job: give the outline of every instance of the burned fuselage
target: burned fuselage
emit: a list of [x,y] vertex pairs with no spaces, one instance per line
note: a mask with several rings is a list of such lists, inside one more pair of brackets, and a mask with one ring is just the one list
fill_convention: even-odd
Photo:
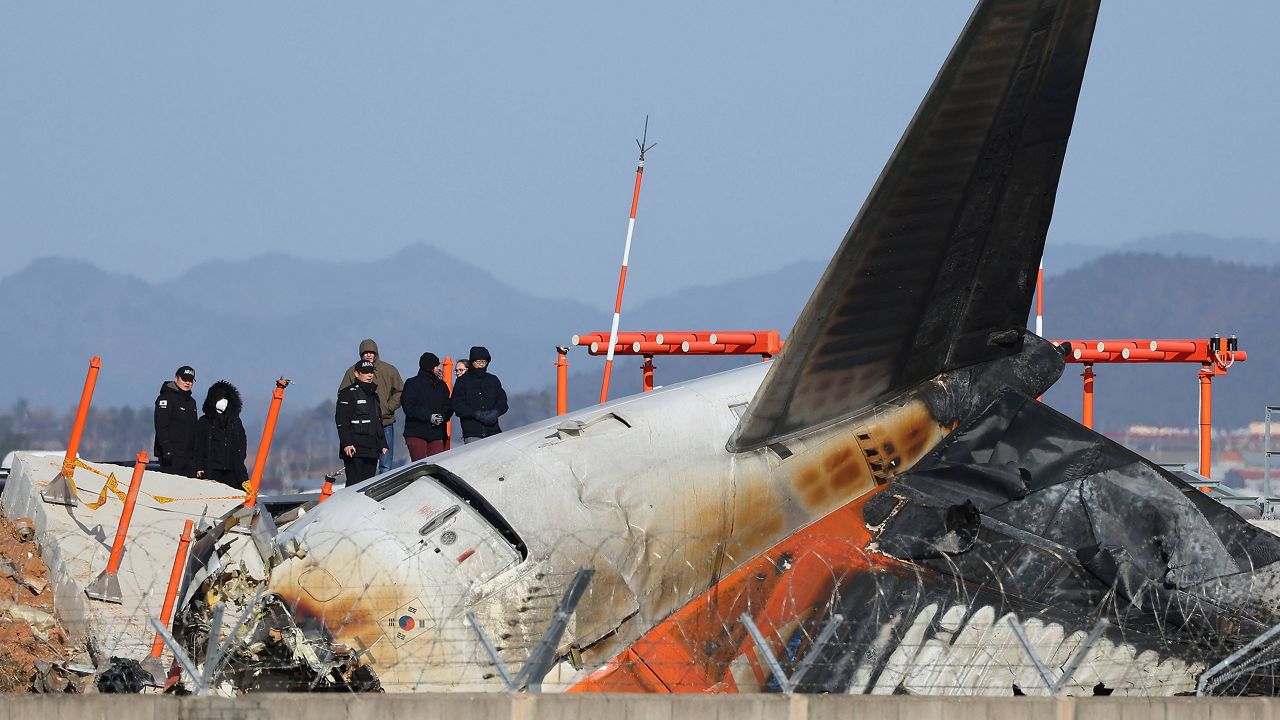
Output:
[[1017,650],[1006,620],[1018,616],[1049,662],[1060,662],[1099,619],[1111,623],[1088,668],[1108,692],[1187,692],[1204,665],[1280,619],[1276,579],[1280,543],[1146,461],[1035,401],[1063,370],[1058,350],[1023,330],[1096,22],[1098,0],[981,0],[775,360],[595,407],[474,443],[340,491],[264,543],[260,569],[234,563],[235,543],[205,541],[182,621],[196,650],[208,633],[208,605],[221,596],[249,606],[242,640],[228,667],[240,687],[337,687],[421,690],[505,688],[477,630],[513,668],[527,661],[572,576],[585,567],[596,572],[554,653],[579,673],[565,684],[577,690],[718,691],[769,689],[779,681],[748,642],[744,615],[755,620],[774,653],[815,691],[952,693],[1046,691],[1022,664],[1002,661]]
[[554,604],[577,568],[595,568],[591,585],[574,614],[563,647],[574,647],[588,666],[606,660],[725,575],[791,533],[859,497],[908,468],[935,446],[956,418],[935,416],[930,395],[941,395],[945,383],[817,433],[748,453],[729,453],[724,446],[738,420],[737,407],[749,400],[765,369],[751,367],[612,403],[461,448],[340,492],[281,533],[278,545],[292,556],[272,571],[268,591],[286,603],[299,624],[319,626],[329,643],[361,648],[384,688],[404,690],[502,687],[465,615],[472,612],[512,666],[522,664],[549,621]]

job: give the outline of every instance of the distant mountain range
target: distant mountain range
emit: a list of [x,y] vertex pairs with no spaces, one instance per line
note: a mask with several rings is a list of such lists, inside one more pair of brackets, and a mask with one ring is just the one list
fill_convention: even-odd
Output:
[[[554,347],[578,332],[608,329],[609,308],[531,295],[511,288],[480,267],[420,244],[386,258],[335,263],[268,254],[251,260],[207,262],[159,286],[101,270],[86,262],[49,258],[0,280],[0,330],[8,347],[0,357],[0,368],[10,380],[0,405],[24,398],[36,405],[71,406],[78,397],[88,359],[96,353],[104,357],[96,404],[146,406],[176,366],[189,362],[200,372],[197,391],[223,376],[237,383],[246,396],[246,417],[262,417],[275,376],[294,378],[286,403],[312,405],[333,396],[342,369],[354,360],[359,340],[372,336],[406,377],[414,374],[422,350],[461,357],[473,343],[486,345],[495,355],[494,369],[512,392],[544,390],[554,382]],[[1131,244],[1158,248],[1161,254],[1095,253],[1094,246],[1049,246],[1046,333],[1054,338],[1139,336],[1165,337],[1236,333],[1253,358],[1216,382],[1216,418],[1236,426],[1260,417],[1264,403],[1280,401],[1280,389],[1271,379],[1280,367],[1280,332],[1271,316],[1278,300],[1273,265],[1280,261],[1277,245],[1260,241],[1224,241],[1203,236],[1172,235]],[[624,329],[776,329],[786,335],[827,263],[802,260],[745,280],[684,289],[624,311]],[[1099,368],[1097,414],[1099,426],[1116,427],[1138,422],[1192,424],[1196,405],[1194,367]],[[657,382],[667,384],[759,359],[658,358]],[[584,406],[597,399],[601,361],[576,348],[571,355],[571,406]],[[1046,399],[1075,417],[1079,402],[1078,369],[1072,366]],[[615,373],[613,397],[639,391],[639,364],[627,358]],[[1202,259],[1201,252],[1247,260],[1243,265]]]
[[1172,257],[1182,256],[1261,266],[1272,266],[1280,264],[1280,243],[1256,238],[1223,238],[1201,233],[1170,233],[1140,239],[1120,244],[1100,245],[1090,244],[1048,243],[1045,253],[1045,269],[1048,276],[1060,275],[1107,255],[1117,253],[1146,253]]

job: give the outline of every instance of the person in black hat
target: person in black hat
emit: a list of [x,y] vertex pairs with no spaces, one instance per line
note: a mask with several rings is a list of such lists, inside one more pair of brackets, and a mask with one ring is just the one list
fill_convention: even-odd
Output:
[[464,445],[502,432],[498,421],[499,417],[508,411],[507,397],[499,378],[488,371],[491,355],[483,346],[471,347],[469,355],[470,370],[456,380],[451,400],[454,413],[460,418]]
[[371,360],[360,360],[352,369],[354,381],[339,392],[336,404],[335,419],[339,438],[340,458],[344,463],[346,474],[346,485],[351,486],[371,477],[376,473],[379,458],[389,450],[381,419],[382,415],[376,385],[374,381],[376,366]]
[[177,369],[173,380],[164,383],[155,402],[154,413],[155,440],[153,450],[163,472],[195,478],[197,469],[195,461],[197,430],[196,402],[191,393],[196,377],[193,367],[185,365]]
[[412,462],[444,451],[445,430],[452,414],[448,387],[442,378],[443,372],[438,356],[426,351],[420,357],[418,374],[406,381],[401,398],[401,407],[405,415],[405,425],[403,434]]

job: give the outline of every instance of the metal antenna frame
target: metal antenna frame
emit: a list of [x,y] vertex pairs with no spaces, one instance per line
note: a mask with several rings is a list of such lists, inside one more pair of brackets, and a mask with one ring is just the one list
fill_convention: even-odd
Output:
[[1099,618],[1080,647],[1064,667],[1061,675],[1055,680],[1049,670],[1036,652],[1024,630],[1016,617],[1010,616],[1007,621],[1044,682],[1047,690],[1051,696],[1057,696],[1081,664],[1091,648],[1110,624],[1106,618]]
[[637,139],[636,142],[640,151],[639,158],[640,162],[643,163],[647,152],[655,147],[657,143],[647,144],[647,128],[649,120],[649,117],[646,113],[642,139]]
[[555,653],[568,622],[595,572],[595,568],[584,568],[578,570],[566,589],[553,614],[551,622],[530,654],[519,673],[513,676],[474,614],[469,611],[465,614],[467,622],[475,632],[507,688],[512,693],[524,691],[540,693],[542,681],[553,666],[556,658]]
[[769,668],[784,694],[793,694],[804,678],[814,666],[821,651],[832,639],[844,619],[842,614],[834,614],[830,616],[791,676],[788,676],[749,613],[744,613],[738,617],[751,637],[764,661]]

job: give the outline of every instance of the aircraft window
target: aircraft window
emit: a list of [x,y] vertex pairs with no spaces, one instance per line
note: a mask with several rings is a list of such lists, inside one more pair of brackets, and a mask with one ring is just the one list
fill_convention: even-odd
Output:
[[[444,489],[448,494],[461,501],[495,530],[497,535],[517,553],[520,560],[527,558],[528,552],[525,543],[499,512],[479,493],[461,478],[442,467],[434,465],[413,467],[371,485],[363,491],[366,496],[385,505],[386,501],[422,480],[428,480]],[[420,529],[419,534],[425,536],[444,526],[460,512],[461,507],[455,504],[442,511],[432,515]],[[412,502],[416,502],[420,499],[415,496]]]

